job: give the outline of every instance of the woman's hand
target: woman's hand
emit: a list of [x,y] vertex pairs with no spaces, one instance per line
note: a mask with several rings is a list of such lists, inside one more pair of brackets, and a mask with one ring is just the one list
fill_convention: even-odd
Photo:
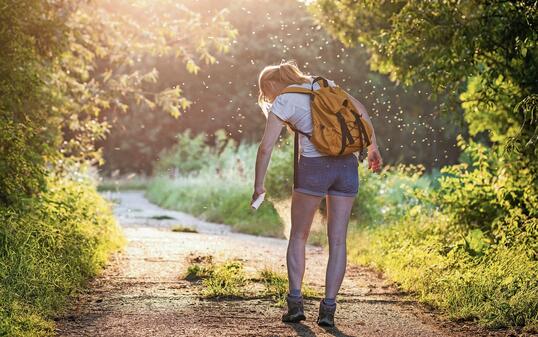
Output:
[[266,192],[264,187],[262,186],[260,187],[256,187],[254,188],[254,192],[252,196],[252,199],[250,203],[252,205],[253,202],[262,194]]
[[368,147],[368,168],[372,170],[374,172],[378,172],[380,171],[383,164],[382,159],[377,146],[376,144],[373,144]]

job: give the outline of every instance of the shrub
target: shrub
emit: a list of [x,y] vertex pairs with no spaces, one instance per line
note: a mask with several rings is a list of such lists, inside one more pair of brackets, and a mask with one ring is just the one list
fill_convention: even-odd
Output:
[[0,335],[17,336],[39,336],[49,334],[53,325],[49,319],[62,310],[68,298],[78,290],[88,278],[98,273],[106,261],[108,255],[121,247],[123,240],[109,206],[89,183],[72,181],[65,179],[48,178],[48,192],[23,202],[17,207],[13,206],[0,208],[0,284],[1,305],[0,316]]
[[538,276],[538,261],[529,257],[527,253],[519,247],[490,247],[485,237],[476,232],[469,232],[465,230],[455,231],[447,216],[437,212],[428,215],[419,209],[414,209],[416,216],[409,216],[390,226],[382,226],[353,233],[350,240],[356,244],[350,246],[350,260],[357,263],[369,264],[381,269],[392,280],[398,283],[402,288],[416,293],[419,299],[447,311],[453,319],[477,319],[483,324],[492,328],[525,326],[528,331],[535,331],[538,327],[538,287],[536,283]]
[[[282,237],[283,224],[270,201],[265,201],[258,210],[253,211],[249,205],[253,191],[254,168],[257,146],[249,144],[237,144],[231,140],[226,139],[223,134],[219,134],[216,144],[212,146],[204,145],[206,149],[201,152],[209,154],[212,159],[197,170],[189,173],[180,173],[176,178],[170,178],[164,175],[159,175],[150,181],[146,195],[153,202],[164,207],[190,213],[210,221],[227,224],[239,231],[252,234]],[[197,148],[200,137],[187,135],[178,137],[184,142],[177,150],[184,154],[183,148]],[[162,162],[173,162],[168,156],[188,160],[189,156],[178,155],[171,150],[163,153]],[[278,167],[279,162],[278,157],[274,162]],[[193,152],[192,156],[199,156]]]
[[450,217],[452,225],[470,230],[479,229],[498,244],[508,246],[525,246],[527,253],[536,258],[538,249],[538,180],[522,160],[516,156],[512,157],[507,153],[499,155],[500,149],[488,148],[472,141],[466,142],[460,138],[459,142],[464,151],[466,162],[442,169],[443,176],[439,181],[440,187],[429,196],[434,204]]

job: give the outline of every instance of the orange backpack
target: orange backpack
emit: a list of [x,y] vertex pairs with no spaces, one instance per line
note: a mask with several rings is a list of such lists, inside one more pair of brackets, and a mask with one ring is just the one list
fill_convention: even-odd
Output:
[[[318,76],[313,80],[311,89],[296,87],[287,87],[280,93],[299,93],[311,95],[311,111],[313,127],[312,134],[309,135],[296,129],[292,125],[288,124],[296,134],[296,146],[297,144],[298,132],[308,137],[318,151],[331,156],[336,156],[345,155],[356,152],[360,152],[360,160],[364,159],[367,147],[371,144],[371,139],[373,131],[369,124],[357,110],[347,94],[343,89],[337,86],[333,87],[329,86],[328,82],[325,78]],[[314,83],[321,81],[319,90],[313,90]]]

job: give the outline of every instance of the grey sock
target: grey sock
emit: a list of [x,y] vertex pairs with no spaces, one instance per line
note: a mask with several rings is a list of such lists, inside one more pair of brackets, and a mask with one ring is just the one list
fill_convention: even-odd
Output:
[[301,290],[302,289],[291,289],[289,293],[290,297],[298,298],[302,297]]
[[336,304],[335,298],[324,298],[323,300],[324,304],[329,305],[331,306]]

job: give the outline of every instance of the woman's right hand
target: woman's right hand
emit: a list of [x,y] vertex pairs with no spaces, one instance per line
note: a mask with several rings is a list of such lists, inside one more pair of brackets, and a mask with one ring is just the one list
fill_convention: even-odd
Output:
[[368,168],[372,170],[374,172],[379,172],[381,169],[383,162],[377,146],[376,144],[373,144],[368,147]]

